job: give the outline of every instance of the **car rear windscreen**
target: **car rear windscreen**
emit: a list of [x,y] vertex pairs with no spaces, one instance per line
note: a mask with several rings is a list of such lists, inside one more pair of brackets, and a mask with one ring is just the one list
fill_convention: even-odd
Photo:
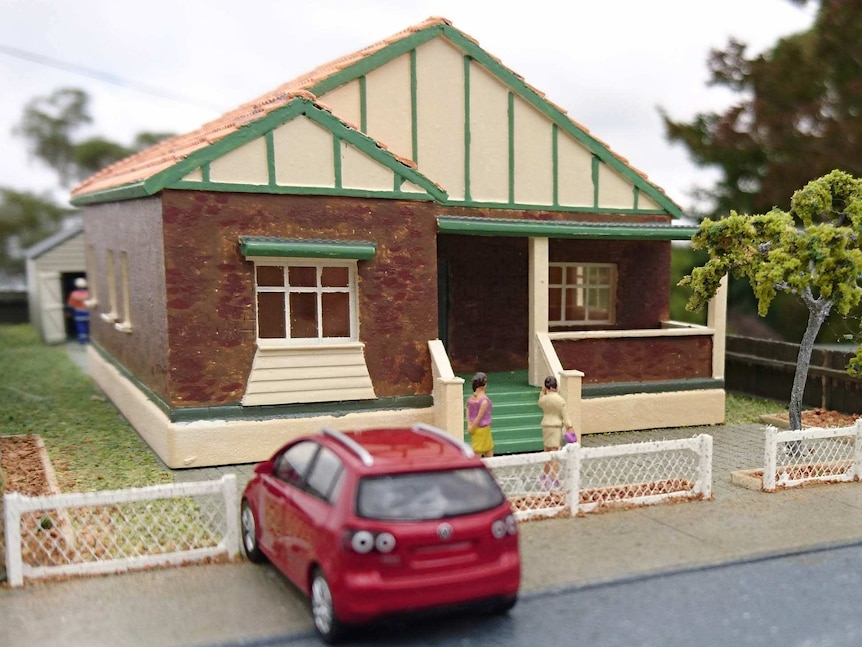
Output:
[[498,506],[504,501],[504,495],[488,470],[479,467],[473,468],[379,476],[363,478],[359,484],[357,499],[357,514],[361,517],[380,520],[409,521],[430,520],[481,512]]

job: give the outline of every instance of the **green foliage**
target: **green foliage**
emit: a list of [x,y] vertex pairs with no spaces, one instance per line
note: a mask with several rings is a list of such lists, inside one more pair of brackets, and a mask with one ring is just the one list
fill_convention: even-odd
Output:
[[809,30],[779,40],[772,48],[757,56],[748,56],[746,44],[732,38],[724,49],[712,51],[708,63],[712,84],[729,90],[739,98],[722,113],[700,113],[690,122],[676,122],[663,115],[669,140],[682,143],[697,163],[719,170],[722,177],[712,189],[699,192],[711,201],[704,215],[716,217],[735,209],[741,213],[765,213],[776,205],[786,209],[792,192],[813,177],[823,176],[836,167],[858,177],[862,174],[862,82],[862,38],[862,13],[859,2],[820,1],[816,18]]
[[122,488],[172,482],[172,476],[168,470],[160,465],[155,455],[128,423],[95,387],[91,379],[83,374],[69,358],[65,346],[44,346],[30,325],[1,325],[0,330],[0,364],[7,369],[0,374],[0,435],[36,434],[42,437],[63,489],[82,491]]
[[24,274],[25,258],[10,253],[14,246],[9,245],[14,238],[18,247],[25,249],[38,242],[57,231],[63,218],[70,214],[71,210],[57,206],[48,196],[39,196],[29,192],[17,191],[0,187],[0,275],[15,276]]
[[[687,307],[694,309],[701,308],[714,296],[724,275],[747,278],[757,301],[759,314],[763,317],[780,291],[800,298],[808,310],[808,322],[802,337],[789,407],[791,428],[799,428],[802,396],[814,341],[831,311],[843,316],[859,305],[862,298],[862,237],[862,181],[842,171],[836,170],[811,182],[793,194],[790,213],[774,208],[766,214],[741,215],[733,211],[727,217],[714,221],[708,218],[703,220],[692,242],[694,248],[706,250],[710,259],[702,266],[695,268],[679,282],[693,291]],[[862,350],[848,368],[852,374],[862,369]],[[794,217],[803,223],[799,227]]]

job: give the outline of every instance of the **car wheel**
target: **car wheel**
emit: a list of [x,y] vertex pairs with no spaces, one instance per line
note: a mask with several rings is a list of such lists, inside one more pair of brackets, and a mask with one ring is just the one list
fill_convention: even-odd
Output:
[[325,576],[318,568],[313,574],[311,586],[311,609],[315,628],[321,639],[328,644],[336,644],[344,634],[344,627],[337,618],[335,614],[331,590]]
[[514,607],[517,602],[517,595],[513,595],[502,599],[496,602],[492,607],[492,613],[500,615],[504,615],[510,611]]
[[257,533],[257,526],[253,511],[248,501],[244,498],[241,505],[241,527],[242,543],[244,551],[249,560],[256,563],[260,563],[266,561],[266,557],[259,548]]

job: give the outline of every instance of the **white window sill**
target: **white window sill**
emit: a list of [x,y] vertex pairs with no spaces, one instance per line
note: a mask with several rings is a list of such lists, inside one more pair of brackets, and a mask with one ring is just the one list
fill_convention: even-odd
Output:
[[114,324],[114,328],[119,331],[125,333],[132,333],[132,325],[127,322],[119,322]]
[[110,312],[106,313],[100,314],[100,318],[104,321],[110,323],[115,323],[119,320],[118,313],[114,312]]

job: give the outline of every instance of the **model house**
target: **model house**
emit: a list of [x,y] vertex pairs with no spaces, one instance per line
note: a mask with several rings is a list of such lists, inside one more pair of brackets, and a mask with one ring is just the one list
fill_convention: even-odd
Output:
[[[92,309],[89,363],[94,379],[168,465],[176,467],[258,461],[291,436],[312,430],[426,422],[463,434],[463,375],[484,370],[490,383],[519,382],[533,409],[544,376],[555,374],[582,433],[723,422],[724,292],[712,302],[706,327],[668,321],[671,241],[691,238],[695,228],[674,226],[682,211],[658,186],[444,18],[432,18],[367,48],[317,68],[187,134],[175,137],[100,171],[73,190],[73,202],[83,210]],[[504,440],[503,410],[494,434]]]

